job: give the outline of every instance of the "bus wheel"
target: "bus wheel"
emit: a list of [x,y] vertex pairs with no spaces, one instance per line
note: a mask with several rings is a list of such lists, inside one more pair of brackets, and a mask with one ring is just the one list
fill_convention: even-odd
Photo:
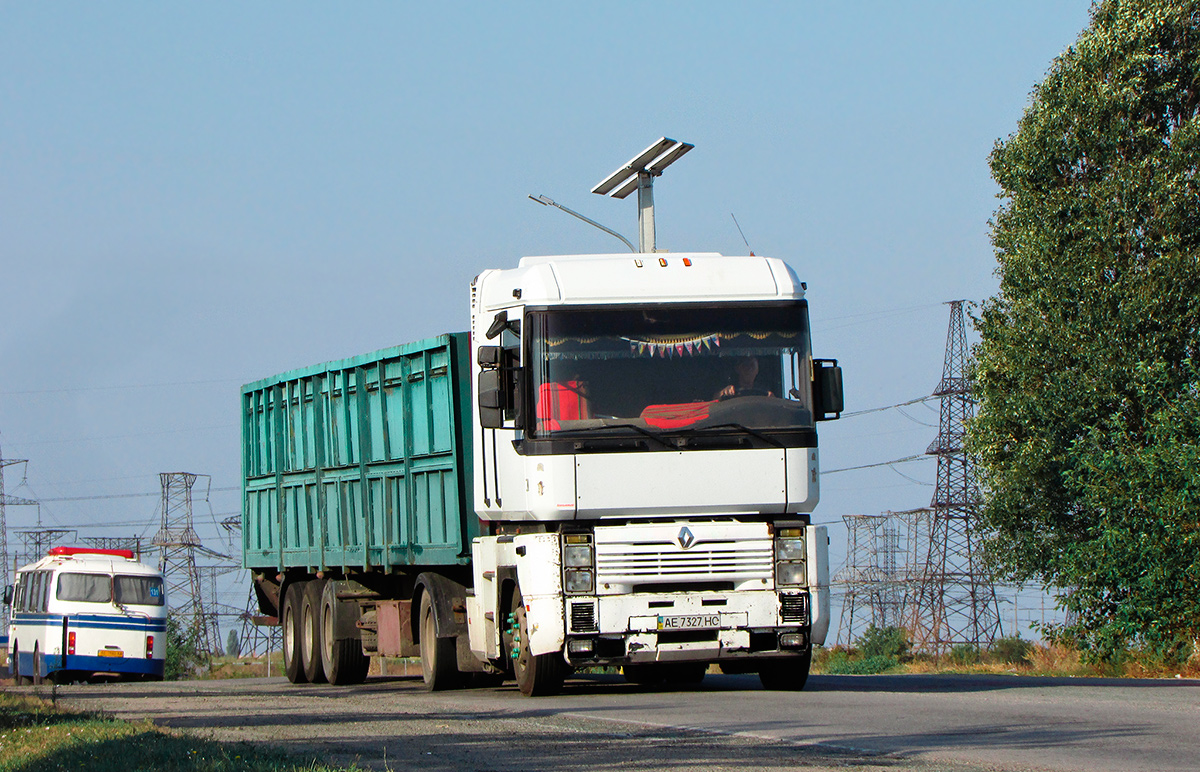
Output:
[[35,642],[33,652],[33,660],[31,677],[33,685],[40,685],[42,682],[42,671],[40,659],[39,644]]
[[362,683],[368,674],[370,660],[363,652],[361,638],[338,639],[337,631],[358,620],[357,604],[337,600],[338,582],[327,582],[322,593],[320,612],[321,640],[321,658],[325,674],[331,684],[342,685]]
[[420,652],[424,685],[429,692],[455,688],[461,685],[460,674],[457,667],[456,642],[454,638],[437,638],[436,633],[435,610],[428,587],[422,596],[420,607]]
[[19,648],[14,641],[13,649],[10,653],[10,667],[15,685],[19,686],[31,684],[31,680],[22,674],[20,669]]
[[304,582],[296,582],[289,585],[285,593],[281,611],[282,643],[285,675],[292,684],[306,683],[300,649],[300,642],[302,634],[300,623],[300,614],[303,597]]
[[301,658],[305,679],[313,684],[325,683],[327,679],[323,665],[321,652],[324,647],[322,634],[321,615],[321,605],[322,593],[327,582],[323,579],[315,579],[305,583],[301,605],[300,626],[300,638]]
[[514,646],[512,651],[514,676],[521,692],[527,696],[546,696],[560,693],[566,674],[566,665],[560,652],[534,656],[531,652],[529,642],[529,626],[522,597],[519,588],[514,591],[512,600],[511,625],[511,634]]

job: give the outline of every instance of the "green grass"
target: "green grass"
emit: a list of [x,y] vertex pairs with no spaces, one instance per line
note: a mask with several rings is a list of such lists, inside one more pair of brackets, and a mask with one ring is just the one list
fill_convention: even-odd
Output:
[[157,727],[148,721],[128,722],[93,714],[64,711],[34,697],[0,692],[0,772],[49,772],[53,770],[112,772],[138,771],[199,772],[247,771],[252,772],[348,772],[278,752],[262,749],[244,743],[228,744],[199,739]]

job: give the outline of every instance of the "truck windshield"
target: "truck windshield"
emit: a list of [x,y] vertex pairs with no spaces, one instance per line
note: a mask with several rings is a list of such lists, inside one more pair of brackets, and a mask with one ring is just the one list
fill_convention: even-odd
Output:
[[774,305],[621,309],[560,309],[528,313],[533,421],[529,428],[532,436],[581,432],[585,434],[638,433],[696,435],[700,433],[747,433],[759,437],[780,431],[812,428],[811,359],[806,305],[802,301]]

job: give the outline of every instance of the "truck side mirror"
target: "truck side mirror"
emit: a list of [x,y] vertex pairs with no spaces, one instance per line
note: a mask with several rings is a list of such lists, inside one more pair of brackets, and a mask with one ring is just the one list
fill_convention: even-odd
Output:
[[477,353],[477,364],[484,369],[494,369],[499,367],[501,362],[501,347],[497,346],[480,346]]
[[491,324],[485,334],[485,336],[489,341],[495,338],[509,326],[508,315],[505,309],[496,314]]
[[6,606],[11,606],[14,592],[14,587],[10,584],[5,587],[3,595],[3,604]]
[[478,382],[478,400],[480,421],[483,428],[490,429],[498,429],[503,427],[503,411],[505,403],[505,398],[502,388],[501,371],[497,369],[490,369],[480,372]]
[[842,376],[841,368],[837,364],[837,360],[813,359],[813,380],[814,418],[819,421],[837,419],[843,411],[844,407]]

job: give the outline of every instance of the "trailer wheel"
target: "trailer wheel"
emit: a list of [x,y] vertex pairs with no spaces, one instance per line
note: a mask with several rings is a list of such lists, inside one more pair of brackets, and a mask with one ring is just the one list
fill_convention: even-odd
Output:
[[331,684],[338,685],[358,684],[364,682],[369,669],[369,658],[364,654],[360,639],[339,639],[335,636],[339,627],[338,622],[344,622],[340,615],[347,614],[350,604],[337,600],[337,582],[327,582],[322,593],[320,611],[321,639],[321,659],[325,674]]
[[566,665],[559,652],[536,656],[531,654],[529,643],[529,632],[525,606],[519,588],[514,591],[512,601],[512,611],[510,615],[513,646],[513,670],[515,679],[521,692],[527,696],[549,696],[560,692],[566,675]]
[[300,649],[300,642],[302,635],[300,622],[304,582],[295,582],[288,586],[283,599],[281,616],[283,657],[285,674],[291,683],[298,684],[306,682]]
[[799,691],[805,687],[811,665],[811,648],[806,654],[798,658],[772,661],[761,666],[759,672],[760,680],[764,688],[768,690],[782,690]]
[[428,589],[422,596],[420,607],[420,652],[424,685],[427,691],[437,691],[455,688],[461,684],[460,674],[457,668],[455,638],[436,638],[435,611]]
[[314,579],[305,583],[301,605],[300,624],[300,650],[305,679],[314,684],[326,683],[327,679],[322,660],[323,641],[321,619],[321,608],[322,594],[327,581],[323,579]]

